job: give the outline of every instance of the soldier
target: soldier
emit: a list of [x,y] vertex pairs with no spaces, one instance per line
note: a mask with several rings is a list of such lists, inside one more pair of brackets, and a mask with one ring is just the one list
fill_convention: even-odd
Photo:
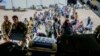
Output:
[[10,36],[13,42],[13,40],[16,40],[20,42],[18,44],[23,47],[25,47],[24,44],[25,42],[26,44],[26,38],[25,37],[27,33],[27,28],[25,24],[19,21],[17,16],[15,14],[12,18],[13,22],[11,31]]
[[11,29],[11,25],[13,24],[9,21],[8,16],[4,16],[4,23],[3,21],[1,28],[2,26],[2,31],[4,35],[5,35],[5,34],[9,36]]
[[12,17],[13,21],[11,32],[11,38],[14,40],[23,40],[27,32],[27,28],[25,24],[19,21],[17,16],[15,15]]
[[34,22],[32,17],[30,17],[30,19],[28,23],[28,32],[26,33],[31,34],[32,32],[32,30],[34,26]]

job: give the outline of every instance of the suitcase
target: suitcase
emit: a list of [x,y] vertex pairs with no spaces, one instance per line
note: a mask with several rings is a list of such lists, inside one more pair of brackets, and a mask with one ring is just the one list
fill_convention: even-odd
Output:
[[34,39],[32,41],[32,46],[35,47],[39,47],[48,48],[52,49],[53,45],[54,43],[55,45],[55,40],[51,38],[46,37],[42,37],[36,36],[38,37],[34,37]]

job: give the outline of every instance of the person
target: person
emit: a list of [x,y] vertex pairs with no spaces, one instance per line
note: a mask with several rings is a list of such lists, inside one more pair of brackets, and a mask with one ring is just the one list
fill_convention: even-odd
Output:
[[51,37],[52,31],[52,22],[51,21],[47,21],[49,22],[45,25],[46,28],[46,32],[48,37]]
[[34,26],[32,25],[34,25],[33,20],[33,18],[31,16],[30,19],[28,23],[28,32],[26,33],[32,33],[32,30]]
[[34,16],[34,20],[37,21],[38,19],[38,14],[39,13],[35,12],[33,18]]
[[75,35],[77,32],[78,27],[79,29],[80,24],[79,20],[76,20],[76,18],[73,26],[73,31]]
[[67,18],[62,26],[62,35],[72,35],[73,29],[72,31],[72,26]]
[[91,32],[92,32],[93,24],[93,22],[89,23],[91,24],[87,24],[89,25],[85,28],[88,30]]
[[45,26],[40,23],[38,26],[37,31],[37,36],[46,37],[47,35],[46,31]]
[[68,8],[66,7],[68,6],[65,6],[64,11],[64,15],[65,17],[69,17],[69,15],[67,15]]
[[79,27],[78,25],[78,29],[77,29],[80,34],[81,32],[81,35],[84,31],[83,21],[81,21]]
[[62,36],[61,35],[61,20],[59,18],[58,23],[58,37]]
[[28,25],[28,21],[26,17],[24,20],[24,23],[27,27]]
[[88,17],[87,22],[85,27],[85,31],[89,30],[91,32],[92,31],[93,23],[90,17]]
[[71,20],[71,25],[76,25],[78,21],[79,22],[80,21],[76,19],[75,18],[72,22]]
[[100,25],[98,25],[95,30],[94,33],[96,38],[97,36],[97,39],[100,39]]
[[7,42],[0,44],[0,55],[7,56],[25,56],[26,53],[24,53],[26,52],[22,50],[20,46],[15,43],[11,42]]
[[72,16],[71,14],[71,19],[74,19],[75,18],[75,14],[76,10],[73,6]]
[[57,9],[59,8],[58,4],[55,4],[55,6],[54,11],[56,12],[60,11]]
[[92,18],[88,17],[87,22],[87,26],[91,23],[91,19]]
[[18,16],[15,15],[13,16],[12,17],[13,22],[11,31],[10,36],[12,40],[17,40],[21,41],[25,39],[24,38],[27,32],[27,28],[26,25],[18,20]]
[[61,10],[61,13],[63,17],[64,15],[64,5]]
[[11,25],[13,24],[9,21],[8,16],[4,16],[4,23],[3,21],[1,28],[2,26],[2,30],[3,34],[5,34],[9,36],[11,29]]
[[54,34],[55,38],[58,38],[60,36],[59,33],[59,26],[58,19],[56,17],[54,20],[53,26],[54,30]]
[[79,13],[75,12],[74,19],[78,20],[76,19],[78,19],[78,14]]
[[37,12],[34,13],[34,18],[38,17],[37,16]]

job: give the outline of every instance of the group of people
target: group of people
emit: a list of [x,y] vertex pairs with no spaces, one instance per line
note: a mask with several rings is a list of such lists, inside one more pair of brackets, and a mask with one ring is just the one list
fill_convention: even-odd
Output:
[[[35,34],[35,33],[40,36],[50,37],[54,37],[56,39],[60,37],[62,35],[69,35],[81,33],[82,34],[87,31],[91,31],[90,32],[92,31],[93,23],[90,17],[88,17],[87,21],[85,26],[84,27],[84,23],[83,21],[79,21],[78,17],[78,13],[77,13],[75,8],[73,8],[73,12],[72,14],[74,15],[70,15],[71,11],[71,10],[70,6],[65,6],[62,8],[60,8],[60,7],[56,5],[58,7],[56,7],[52,9],[47,10],[43,12],[35,12],[33,16],[31,17],[29,18],[31,19],[25,18],[24,21],[19,21],[19,19],[17,15],[12,16],[13,23],[11,22],[10,21],[7,15],[5,16],[4,17],[4,23],[3,21],[1,28],[2,26],[2,30],[3,34],[9,37],[9,39],[14,39],[18,40],[25,41],[26,38],[25,38],[28,33],[31,37]],[[63,22],[61,22],[61,20],[66,20]],[[63,16],[65,19],[62,19]]]
[[21,44],[23,40],[24,42],[25,38],[24,38],[27,33],[27,28],[25,24],[23,22],[19,21],[18,16],[14,15],[13,17],[12,15],[12,19],[13,23],[10,21],[7,15],[5,15],[4,18],[4,22],[2,23],[1,30],[3,34],[4,38],[6,38],[8,42],[9,41],[11,40],[9,39],[13,40],[17,40],[21,41]]
[[[66,32],[70,33],[68,32],[70,31],[72,34],[77,34],[78,33],[83,34],[87,32],[87,31],[92,32],[93,25],[93,21],[92,21],[90,16],[86,18],[85,22],[84,20],[82,21],[79,20],[78,15],[78,14],[75,7],[73,9],[72,16],[71,13],[71,8],[69,4],[68,6],[64,6],[64,7],[60,9],[58,7],[59,10],[58,11],[58,15],[61,16],[65,17],[65,22],[64,22],[62,26],[61,24],[61,29],[65,31]],[[60,11],[62,13],[59,14]],[[67,27],[68,24],[70,26]],[[66,28],[64,29],[63,27],[64,27]],[[56,9],[56,11],[57,11],[57,10]],[[69,28],[71,29],[68,29]],[[65,25],[65,26],[64,26],[64,25]],[[68,31],[68,30],[69,30],[69,31]]]

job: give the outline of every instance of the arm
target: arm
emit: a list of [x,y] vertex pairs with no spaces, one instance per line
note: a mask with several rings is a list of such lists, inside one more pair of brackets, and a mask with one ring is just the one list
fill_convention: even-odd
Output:
[[95,30],[94,33],[96,37],[100,32],[100,24]]
[[4,24],[1,25],[1,30],[4,35],[5,33],[5,31]]
[[23,22],[23,27],[25,35],[27,34],[27,30],[28,30],[25,24]]
[[10,25],[8,36],[10,36],[12,28],[12,22]]

